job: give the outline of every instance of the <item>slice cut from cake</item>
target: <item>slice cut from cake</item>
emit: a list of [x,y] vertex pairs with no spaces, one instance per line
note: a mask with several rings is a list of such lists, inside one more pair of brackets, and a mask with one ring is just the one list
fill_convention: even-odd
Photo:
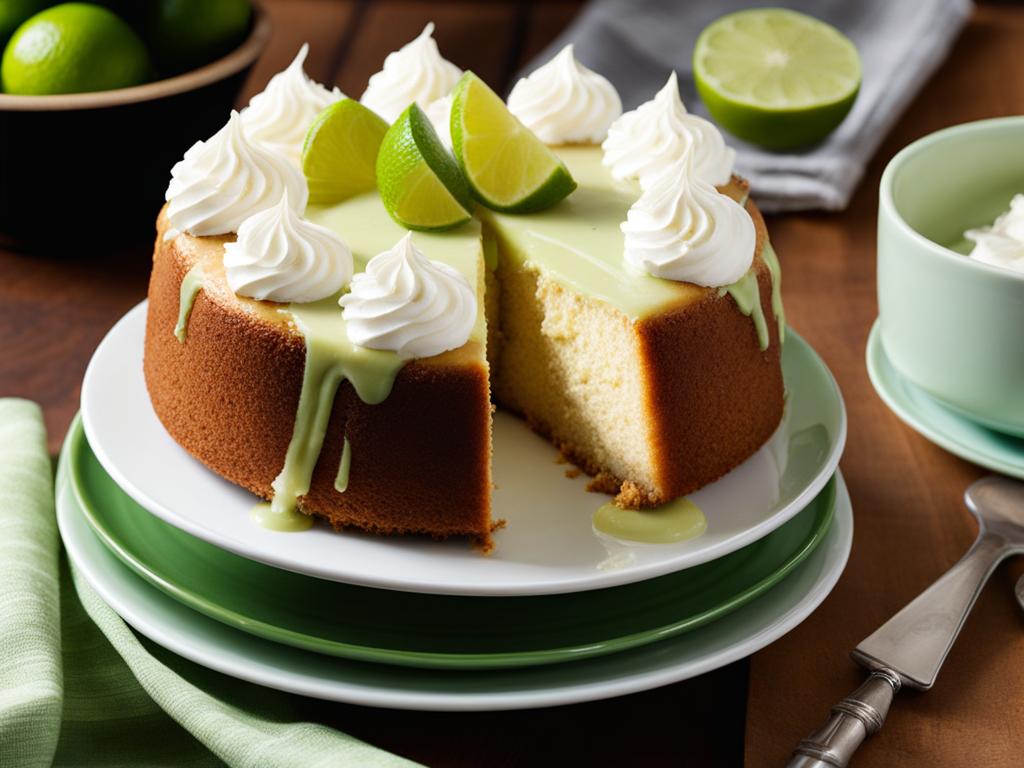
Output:
[[[485,212],[485,236],[497,240],[501,346],[496,353],[492,385],[498,403],[524,416],[534,429],[551,439],[569,459],[596,477],[593,487],[616,496],[621,507],[650,507],[691,492],[720,477],[749,456],[768,439],[782,418],[783,390],[780,362],[781,321],[777,266],[761,216],[747,196],[746,184],[735,177],[723,191],[744,204],[756,227],[756,255],[747,277],[727,291],[656,278],[622,268],[624,237],[619,225],[638,194],[634,184],[614,181],[601,164],[601,150],[591,147],[562,147],[558,151],[580,188],[560,205],[539,214],[521,216]],[[740,305],[732,294],[745,288],[753,302]]]

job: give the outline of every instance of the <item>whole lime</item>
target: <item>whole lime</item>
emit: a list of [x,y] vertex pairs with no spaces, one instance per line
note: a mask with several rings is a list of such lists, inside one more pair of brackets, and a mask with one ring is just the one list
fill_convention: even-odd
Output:
[[49,3],[45,0],[0,0],[0,49],[4,46],[16,29],[26,20],[45,8]]
[[242,42],[248,30],[253,8],[248,0],[152,0],[153,4],[147,24],[147,37],[154,55],[161,67],[171,72],[180,71],[208,63],[229,52]]
[[4,52],[0,73],[3,89],[6,93],[26,95],[62,94],[109,90],[133,86],[146,81],[150,73],[149,57],[141,39],[125,22],[107,9],[89,3],[66,3],[45,10],[32,17],[18,28]]

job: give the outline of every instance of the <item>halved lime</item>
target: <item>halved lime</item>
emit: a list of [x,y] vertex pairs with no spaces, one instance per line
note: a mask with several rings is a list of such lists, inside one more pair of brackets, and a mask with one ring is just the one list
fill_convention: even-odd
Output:
[[693,61],[697,90],[709,111],[719,124],[738,137],[771,149],[786,149],[815,143],[826,137],[845,117],[857,96],[861,79],[861,65],[856,46],[832,26],[804,14],[781,8],[743,10],[717,19],[702,32],[695,46]]
[[376,159],[384,136],[389,125],[375,113],[354,99],[346,98],[327,106],[314,120],[305,138],[302,153],[302,167],[309,189],[309,202],[313,204],[333,204],[358,194],[373,190],[376,185]]
[[423,110],[413,102],[386,131],[377,157],[376,166],[377,185],[387,212],[400,224],[410,229],[425,230],[449,229],[466,221],[471,217],[472,199],[459,167],[445,148]]
[[576,183],[558,156],[510,113],[501,98],[472,72],[466,72],[454,89],[451,122],[453,149],[474,195],[486,206],[494,210],[520,213],[545,209],[560,201],[576,188]]

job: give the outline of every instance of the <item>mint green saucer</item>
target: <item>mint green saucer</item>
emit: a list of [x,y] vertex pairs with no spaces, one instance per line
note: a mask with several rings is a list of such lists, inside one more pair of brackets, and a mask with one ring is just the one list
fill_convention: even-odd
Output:
[[877,319],[869,336],[866,353],[868,373],[875,390],[886,404],[899,418],[924,437],[955,455],[973,463],[1010,476],[1024,479],[1024,439],[990,429],[943,405],[902,376],[889,361],[883,345],[880,323]]
[[836,487],[834,477],[803,512],[764,538],[723,558],[673,574],[618,587],[560,595],[525,597],[463,597],[424,595],[354,586],[304,576],[251,561],[215,547],[159,520],[134,502],[102,469],[86,440],[78,418],[68,434],[70,480],[79,509],[108,549],[144,579],[189,607],[229,625],[267,639],[313,651],[353,659],[419,667],[478,669],[550,664],[603,655],[676,636],[724,616],[769,590],[806,558],[823,539],[831,524]]

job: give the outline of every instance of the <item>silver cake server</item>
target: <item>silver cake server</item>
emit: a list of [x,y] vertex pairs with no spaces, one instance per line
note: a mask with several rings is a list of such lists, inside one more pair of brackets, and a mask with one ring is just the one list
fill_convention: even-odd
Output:
[[852,654],[853,659],[871,673],[868,679],[852,694],[833,707],[828,723],[799,743],[788,768],[840,768],[847,766],[855,751],[866,737],[880,730],[895,695],[902,686],[925,690],[932,687],[942,665],[984,584],[999,563],[1011,555],[1024,553],[1024,483],[992,475],[977,481],[965,492],[966,503],[979,521],[979,535],[964,557],[920,595],[859,644]]

